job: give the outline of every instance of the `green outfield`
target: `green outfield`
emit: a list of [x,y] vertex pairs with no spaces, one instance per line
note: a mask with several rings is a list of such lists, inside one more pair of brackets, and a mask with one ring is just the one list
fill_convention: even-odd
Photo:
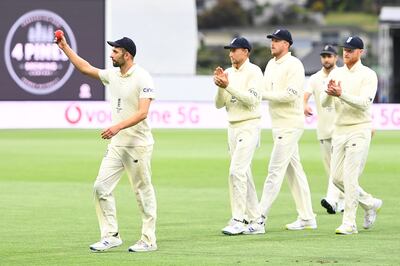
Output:
[[[92,186],[107,143],[99,138],[99,130],[0,130],[0,265],[279,265],[400,265],[400,198],[400,131],[378,131],[373,139],[366,169],[360,181],[365,190],[382,199],[384,204],[374,227],[367,231],[362,229],[363,210],[359,208],[357,220],[359,229],[359,235],[339,236],[334,234],[334,229],[341,224],[341,215],[328,215],[319,203],[326,191],[327,182],[319,155],[319,148],[314,131],[306,131],[301,141],[300,154],[310,185],[314,210],[317,215],[318,230],[293,232],[284,230],[284,225],[297,219],[293,201],[285,181],[270,214],[265,235],[231,237],[222,235],[220,231],[230,217],[227,176],[229,163],[225,130],[153,130],[156,141],[153,157],[153,179],[158,201],[158,216],[157,233],[159,250],[152,253],[140,254],[128,253],[126,249],[139,238],[141,224],[133,193],[125,174],[115,192],[121,235],[124,241],[122,246],[103,253],[90,253],[88,246],[99,239],[98,227],[92,197]],[[264,130],[262,137],[262,146],[256,153],[253,168],[257,190],[260,195],[267,170],[267,165],[272,145],[270,131]]]

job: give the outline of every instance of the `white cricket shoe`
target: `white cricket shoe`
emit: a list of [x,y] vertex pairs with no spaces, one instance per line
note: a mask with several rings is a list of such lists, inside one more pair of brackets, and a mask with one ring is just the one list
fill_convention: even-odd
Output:
[[257,221],[252,221],[252,222],[245,226],[245,231],[244,229],[243,234],[247,235],[256,234],[265,234],[265,219],[261,217],[256,220]]
[[335,231],[336,234],[345,235],[356,234],[358,233],[357,228],[355,225],[351,225],[343,224],[339,226]]
[[122,241],[120,237],[118,236],[109,236],[111,237],[106,237],[95,243],[89,246],[90,250],[91,250],[94,252],[105,251],[111,248],[117,247],[121,245],[122,243]]
[[287,230],[296,230],[313,229],[317,229],[317,224],[315,219],[307,220],[297,219],[295,222],[288,224],[285,226]]
[[371,228],[374,223],[375,223],[378,211],[379,211],[383,204],[383,201],[379,199],[374,199],[374,204],[373,208],[370,209],[365,211],[363,227],[364,229],[368,229]]
[[142,240],[139,240],[133,245],[129,247],[128,251],[131,252],[148,252],[157,250],[157,245],[155,244],[149,244]]
[[232,218],[229,222],[227,226],[222,229],[222,233],[226,235],[237,235],[242,234],[245,230],[245,226],[244,222],[236,219]]
[[324,197],[321,201],[321,206],[325,208],[329,214],[335,214],[336,212],[336,204],[332,204],[325,198]]

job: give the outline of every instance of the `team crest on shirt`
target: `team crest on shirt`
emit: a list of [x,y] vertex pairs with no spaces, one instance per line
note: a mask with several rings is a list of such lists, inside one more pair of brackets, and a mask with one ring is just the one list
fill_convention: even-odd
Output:
[[230,102],[232,103],[236,103],[237,102],[237,98],[234,96],[232,96]]

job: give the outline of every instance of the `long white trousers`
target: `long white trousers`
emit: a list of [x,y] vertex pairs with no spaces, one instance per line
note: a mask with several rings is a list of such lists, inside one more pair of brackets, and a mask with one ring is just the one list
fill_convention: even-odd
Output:
[[142,234],[141,239],[149,244],[156,244],[155,230],[156,218],[156,199],[154,189],[151,180],[151,157],[153,146],[131,147],[119,147],[109,145],[100,167],[98,175],[94,184],[94,192],[96,208],[102,238],[108,236],[112,235],[118,232],[118,226],[116,214],[115,198],[112,193],[122,175],[124,170],[127,172],[132,188],[135,194],[138,205],[142,218]]
[[255,150],[259,145],[261,128],[260,130],[259,120],[253,121],[241,122],[239,127],[230,125],[228,128],[228,141],[231,160],[229,172],[229,183],[232,217],[238,220],[242,220],[246,218],[250,221],[252,221],[260,217],[260,214],[258,206],[258,199],[253,179],[251,168],[251,164]]
[[299,218],[305,220],[310,220],[316,218],[312,208],[311,197],[308,182],[300,161],[298,147],[298,143],[303,133],[303,129],[297,129],[293,128],[289,129],[278,128],[280,129],[272,129],[274,144],[270,159],[268,170],[268,175],[265,181],[262,197],[260,203],[261,214],[267,217],[272,205],[279,193],[285,174],[287,177],[290,190],[294,199]]
[[363,171],[367,158],[371,137],[371,129],[363,129],[345,134],[337,134],[333,136],[332,147],[331,174],[333,183],[345,194],[345,207],[343,217],[343,224],[352,225],[356,225],[356,216],[357,208],[359,203],[362,208],[366,210],[373,208],[374,204],[374,198],[360,187],[358,181]]
[[323,139],[319,140],[320,144],[320,148],[323,164],[328,177],[328,186],[326,196],[327,201],[332,204],[337,204],[339,200],[340,199],[344,199],[344,195],[333,183],[330,173],[331,151],[332,153],[332,139],[330,138],[328,139]]

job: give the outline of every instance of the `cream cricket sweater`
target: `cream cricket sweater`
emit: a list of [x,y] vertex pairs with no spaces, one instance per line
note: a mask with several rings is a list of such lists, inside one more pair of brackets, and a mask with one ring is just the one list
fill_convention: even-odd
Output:
[[326,89],[328,81],[328,74],[324,73],[324,68],[314,74],[310,77],[306,91],[307,92],[314,95],[315,104],[318,116],[317,125],[317,136],[319,140],[330,139],[332,135],[334,127],[335,111],[333,107],[334,106],[324,107],[321,106],[320,96]]
[[371,106],[377,90],[377,84],[378,82],[376,73],[371,69],[365,66],[359,61],[349,70],[346,65],[336,69],[331,72],[328,79],[333,80],[337,82],[341,81],[342,94],[338,97],[330,96],[325,92],[321,94],[321,98],[322,106],[330,106],[334,104],[336,112],[335,126],[334,133],[347,133],[359,129],[372,129],[372,123]]
[[273,128],[304,128],[304,123],[303,98],[304,91],[305,73],[303,65],[300,60],[293,56],[289,52],[277,61],[276,58],[272,58],[268,63],[265,70],[264,77],[262,100],[269,100],[269,111]]
[[225,71],[228,75],[229,85],[224,89],[219,87],[215,100],[216,108],[220,108],[225,107],[228,115],[228,121],[232,123],[261,118],[261,113],[260,106],[261,98],[260,87],[262,80],[262,71],[257,65],[253,64],[247,59],[238,70],[232,66]]

